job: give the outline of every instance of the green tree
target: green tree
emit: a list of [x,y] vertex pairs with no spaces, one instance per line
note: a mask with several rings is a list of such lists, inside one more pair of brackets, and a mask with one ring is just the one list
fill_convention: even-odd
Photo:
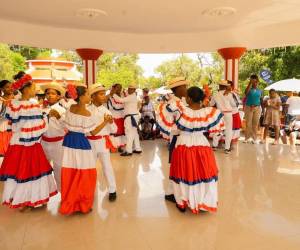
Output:
[[39,48],[27,46],[15,45],[9,45],[10,49],[15,52],[18,53],[19,53],[27,60],[31,60],[36,58],[40,53],[45,52],[47,51],[51,53],[51,49],[47,48]]
[[70,50],[56,50],[55,52],[58,54],[59,58],[63,59],[63,60],[75,62],[77,65],[77,69],[81,72],[83,72],[83,64],[82,60],[79,55],[78,55],[76,51]]
[[0,44],[0,79],[5,79],[12,80],[14,74],[15,75],[18,71],[23,70],[25,70],[26,66],[25,63],[25,59],[21,54],[11,51],[8,45],[4,44]]
[[142,75],[143,72],[141,67],[137,63],[138,59],[139,59],[137,54],[117,53],[104,53],[100,58],[97,63],[98,70],[97,75],[97,81],[102,83],[108,87],[115,83],[121,83],[125,87],[132,83],[136,83],[139,87],[143,87],[144,81]]
[[217,90],[218,88],[218,83],[223,79],[224,65],[224,61],[221,56],[217,53],[203,54],[198,53],[197,56],[199,63],[203,70],[202,77],[200,81],[201,85],[208,84],[210,88],[211,88],[213,92]]
[[174,59],[168,60],[164,62],[155,69],[155,72],[158,73],[163,83],[167,82],[171,79],[175,77],[182,76],[184,77],[192,83],[195,84],[199,83],[200,79],[201,79],[202,71],[201,67],[199,67],[199,63],[186,55],[182,54],[178,57]]

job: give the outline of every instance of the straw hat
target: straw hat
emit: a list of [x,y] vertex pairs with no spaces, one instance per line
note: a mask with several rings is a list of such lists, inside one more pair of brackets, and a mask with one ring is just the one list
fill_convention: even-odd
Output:
[[172,89],[183,85],[187,85],[189,84],[187,80],[183,77],[177,77],[175,78],[174,78],[167,83],[167,87],[170,89]]
[[231,86],[231,84],[229,84],[227,80],[222,80],[219,84],[219,85],[224,86]]
[[38,85],[36,87],[36,95],[41,95],[45,94],[45,91],[40,87],[42,86]]
[[48,89],[54,89],[58,91],[59,93],[60,91],[61,96],[64,96],[66,92],[66,90],[63,85],[57,82],[52,82],[48,83],[41,85],[41,89],[45,92]]
[[90,95],[94,95],[93,94],[99,91],[106,91],[105,87],[101,84],[99,83],[95,83],[97,84],[93,84],[89,87],[89,91]]
[[128,89],[137,89],[137,87],[136,83],[131,83],[128,87]]

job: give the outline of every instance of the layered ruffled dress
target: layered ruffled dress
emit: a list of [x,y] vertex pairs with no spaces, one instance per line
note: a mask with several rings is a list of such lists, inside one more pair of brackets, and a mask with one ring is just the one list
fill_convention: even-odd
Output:
[[189,207],[193,213],[197,213],[201,210],[214,212],[217,210],[218,196],[217,186],[218,178],[218,170],[213,152],[207,139],[203,133],[208,132],[214,133],[224,129],[223,116],[219,110],[211,107],[198,110],[193,110],[187,107],[181,106],[179,101],[174,105],[169,105],[166,107],[172,115],[166,120],[170,123],[164,125],[162,132],[168,134],[170,130],[172,117],[174,118],[174,122],[180,131],[172,156],[170,172],[169,177],[173,184],[175,200],[178,206],[182,208]]
[[26,206],[33,207],[47,203],[50,197],[57,193],[57,188],[52,173],[52,169],[46,157],[40,142],[42,134],[47,130],[48,117],[42,110],[39,105],[28,101],[12,100],[5,108],[2,104],[2,115],[11,123],[12,137],[0,171],[0,180],[5,182],[3,194],[3,204],[10,206],[12,208],[18,208]]
[[[12,135],[11,129],[11,125],[9,121],[4,117],[0,117],[0,167],[1,169],[2,162],[5,154],[8,148],[9,143]],[[0,97],[0,101],[5,101],[3,102],[7,101]]]
[[113,134],[112,135],[112,140],[115,147],[117,148],[125,146],[126,142],[125,134],[124,117],[125,117],[124,110],[124,103],[123,103],[116,101],[114,97],[110,97],[108,100],[107,105],[108,110],[110,111],[113,117],[114,122],[117,126],[117,132]]
[[97,174],[96,169],[96,160],[87,136],[93,130],[99,125],[92,116],[84,116],[75,114],[68,110],[65,115],[65,126],[68,130],[68,131],[64,138],[63,143],[61,178],[61,202],[60,213],[67,215],[78,212],[86,213],[90,211],[93,205]]

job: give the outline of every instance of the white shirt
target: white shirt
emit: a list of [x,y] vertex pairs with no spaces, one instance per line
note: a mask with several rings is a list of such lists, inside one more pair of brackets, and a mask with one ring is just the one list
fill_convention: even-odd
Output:
[[151,119],[154,119],[154,114],[153,116],[154,109],[153,105],[150,101],[147,105],[143,105],[142,108],[141,112],[143,119],[146,115],[147,116]]
[[49,123],[47,131],[44,134],[45,136],[50,138],[53,137],[58,137],[63,136],[65,135],[64,122],[66,109],[63,107],[58,103],[55,104],[47,107],[44,111],[48,114],[51,109],[55,110],[60,114],[61,118],[58,120],[54,117],[50,117],[49,119]]
[[241,105],[242,107],[242,102],[238,94],[234,92],[232,92],[232,97],[235,103],[235,106],[233,108],[233,114],[239,113],[239,109]]
[[[188,105],[186,101],[185,97],[180,98],[175,96],[176,95],[171,95],[170,100],[169,99],[168,104],[174,105],[174,103],[178,102],[176,101],[181,101],[182,105],[186,106],[187,107]],[[170,132],[170,138],[172,141],[172,137],[175,135],[179,135],[180,134],[180,130],[178,130],[177,126],[174,122],[174,124]]]
[[286,103],[288,106],[289,104],[288,109],[288,114],[291,115],[300,115],[300,97],[298,96],[292,96],[290,97],[289,97]]
[[[94,117],[94,120],[97,121],[97,124],[101,124],[104,120],[104,115],[111,115],[111,113],[106,107],[102,105],[98,107],[93,104],[92,104],[88,106],[88,109]],[[99,135],[103,136],[113,134],[117,132],[117,127],[115,123],[110,124],[109,122],[97,135]]]
[[210,101],[210,106],[212,106],[216,105],[218,109],[222,111],[223,112],[232,112],[236,104],[232,96],[232,93],[227,94],[229,95],[224,95],[225,90],[221,90],[213,96],[211,102]]
[[134,93],[132,94],[122,98],[115,94],[113,96],[116,101],[124,103],[124,111],[125,115],[136,114],[138,114],[138,101],[136,93]]
[[293,129],[296,130],[300,130],[300,120],[296,120],[293,124]]
[[63,98],[60,100],[60,104],[66,109],[68,109],[72,106],[70,105],[76,104],[76,101],[72,99],[71,98],[66,100]]

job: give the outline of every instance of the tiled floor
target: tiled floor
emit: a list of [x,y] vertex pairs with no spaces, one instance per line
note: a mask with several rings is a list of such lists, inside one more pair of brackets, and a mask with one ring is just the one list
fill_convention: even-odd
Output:
[[[164,188],[167,183],[168,169],[167,160],[168,156],[165,142],[157,140],[143,143],[144,154],[123,159],[116,155],[112,156],[118,187],[118,200],[114,203],[109,203],[103,175],[100,171],[95,203],[93,212],[87,215],[76,215],[65,217],[57,214],[59,203],[59,196],[54,197],[47,207],[21,213],[0,205],[0,250],[41,250],[45,249],[58,250],[75,250],[136,249],[141,250],[146,249],[173,250],[177,249],[218,250],[246,250],[250,249],[273,250],[300,250],[300,149],[293,152],[289,146],[256,145],[240,144],[231,155],[226,155],[221,151],[216,153],[217,160],[220,168],[219,189],[219,211],[215,214],[204,214],[194,215],[189,212],[183,214],[179,213],[173,204],[164,201]],[[0,193],[4,185],[0,184]]]

